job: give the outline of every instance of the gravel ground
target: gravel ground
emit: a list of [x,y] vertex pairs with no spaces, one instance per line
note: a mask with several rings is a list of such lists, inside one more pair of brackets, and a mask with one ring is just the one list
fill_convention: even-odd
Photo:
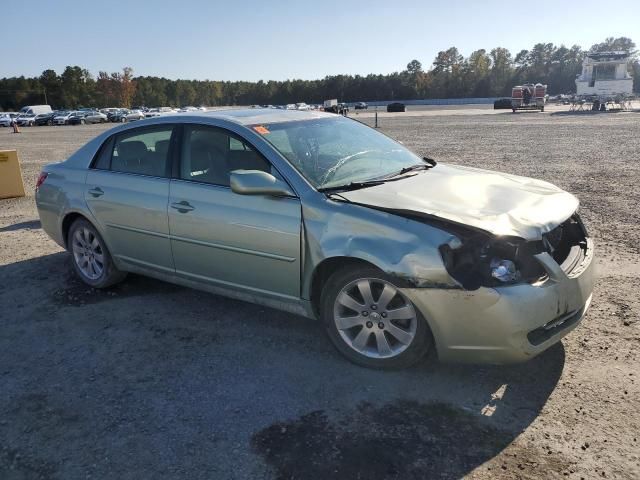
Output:
[[[582,325],[561,343],[527,364],[505,367],[445,365],[429,361],[401,372],[379,372],[352,366],[335,352],[319,325],[296,316],[135,276],[109,291],[95,291],[79,283],[72,274],[68,256],[41,231],[32,196],[0,202],[0,479],[150,478],[304,478],[422,479],[427,478],[640,478],[639,314],[640,206],[640,114],[568,114],[558,112],[482,115],[473,107],[465,114],[431,110],[428,115],[382,116],[381,130],[419,152],[446,161],[546,179],[580,196],[581,213],[597,244],[597,284],[592,306]],[[0,149],[18,148],[27,187],[31,193],[41,164],[62,159],[107,126],[25,128],[19,136],[0,129]]]

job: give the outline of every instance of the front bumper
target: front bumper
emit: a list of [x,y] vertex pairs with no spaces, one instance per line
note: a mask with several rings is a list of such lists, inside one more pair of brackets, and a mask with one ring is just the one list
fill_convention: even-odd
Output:
[[589,238],[586,255],[582,263],[567,275],[548,253],[542,253],[535,256],[548,272],[548,279],[541,283],[477,289],[473,291],[455,289],[409,288],[403,290],[425,317],[431,328],[439,358],[443,361],[483,363],[514,363],[532,358],[556,343],[580,323],[590,304],[593,288],[594,249],[593,242]]

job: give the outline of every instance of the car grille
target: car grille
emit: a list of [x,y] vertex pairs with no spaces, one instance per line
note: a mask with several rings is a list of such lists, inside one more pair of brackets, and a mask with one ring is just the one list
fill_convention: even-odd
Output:
[[527,334],[527,338],[532,345],[536,346],[541,344],[548,340],[561,331],[570,327],[578,322],[581,318],[585,310],[584,306],[583,308],[569,312],[558,317],[544,325],[543,326],[531,331]]

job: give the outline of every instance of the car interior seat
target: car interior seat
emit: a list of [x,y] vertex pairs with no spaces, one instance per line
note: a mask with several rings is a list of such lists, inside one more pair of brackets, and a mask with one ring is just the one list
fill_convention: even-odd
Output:
[[229,176],[225,158],[221,156],[219,150],[209,147],[207,143],[202,141],[196,141],[191,143],[189,151],[189,173],[192,179],[220,185],[229,185]]
[[147,158],[149,152],[144,142],[135,140],[130,141],[125,141],[117,144],[117,156],[113,156],[111,167],[113,170],[134,173],[141,173],[148,174],[148,169],[146,164]]
[[258,170],[270,173],[271,171],[270,164],[261,156],[257,152],[250,150],[232,150],[228,152],[227,158],[228,168],[229,171],[238,170]]

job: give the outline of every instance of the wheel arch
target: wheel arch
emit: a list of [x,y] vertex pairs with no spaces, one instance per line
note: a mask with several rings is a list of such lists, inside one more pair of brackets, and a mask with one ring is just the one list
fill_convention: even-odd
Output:
[[337,271],[343,268],[358,266],[371,267],[380,269],[378,266],[366,260],[357,257],[341,256],[336,256],[323,259],[313,270],[309,294],[313,312],[317,318],[320,318],[320,301],[322,294],[322,290],[324,285],[330,276]]
[[[387,275],[391,275],[385,272],[383,268],[369,260],[363,258],[350,256],[334,256],[322,260],[314,269],[311,278],[309,296],[315,318],[320,318],[320,304],[323,287],[329,277],[339,270],[350,267],[352,268],[357,266],[374,268]],[[392,275],[397,286],[401,288],[411,286],[406,279]]]
[[[106,241],[100,229],[96,224],[89,216],[84,213],[80,212],[74,210],[66,213],[62,220],[61,225],[61,230],[64,246],[68,251],[68,236],[70,228],[77,219],[81,219],[85,220],[93,226],[100,234],[106,245]],[[108,244],[106,248],[109,248]]]
[[68,236],[71,226],[77,219],[81,218],[91,222],[87,217],[77,212],[73,211],[65,215],[62,221],[61,227],[62,239],[65,247],[68,251],[69,246],[68,243]]

